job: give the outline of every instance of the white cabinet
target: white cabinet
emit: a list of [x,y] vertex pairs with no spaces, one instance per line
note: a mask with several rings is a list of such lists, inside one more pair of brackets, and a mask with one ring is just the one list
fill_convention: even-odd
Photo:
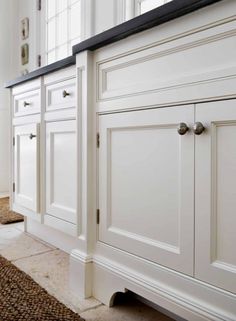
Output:
[[194,105],[176,107],[99,116],[100,143],[99,154],[99,201],[100,215],[99,240],[106,243],[160,264],[191,275],[193,274],[194,211],[194,135],[189,131],[184,135],[178,135],[177,128],[179,123],[184,122],[189,126],[193,123],[194,115]]
[[[236,254],[235,250],[236,238],[236,211],[236,101],[232,100],[192,105],[113,114],[99,116],[100,147],[99,152],[99,206],[100,212],[99,241],[186,274],[236,294]],[[185,123],[190,129],[183,135],[178,135],[177,128],[179,123]],[[193,128],[198,123],[202,123],[204,130],[199,133]]]
[[46,124],[46,214],[56,217],[68,222],[76,224],[77,221],[76,216],[76,124],[74,119],[70,121],[61,121],[49,123]]
[[28,92],[14,96],[14,112],[15,116],[23,116],[31,114],[39,113],[40,111],[40,90],[39,89],[33,90],[32,90]]
[[196,138],[196,210],[195,214],[196,228],[196,248],[195,273],[197,278],[232,292],[236,293],[236,251],[235,247],[236,243],[236,100],[229,100],[202,104],[196,106],[196,121],[202,122],[206,128],[202,135]]
[[39,132],[37,124],[29,124],[31,125],[16,126],[14,130],[15,143],[14,150],[14,181],[15,185],[14,202],[16,204],[24,207],[35,212],[39,211],[38,210],[39,186],[38,171],[39,167]]
[[75,78],[51,84],[46,87],[46,110],[49,111],[57,110],[67,108],[74,108],[76,104],[76,85]]

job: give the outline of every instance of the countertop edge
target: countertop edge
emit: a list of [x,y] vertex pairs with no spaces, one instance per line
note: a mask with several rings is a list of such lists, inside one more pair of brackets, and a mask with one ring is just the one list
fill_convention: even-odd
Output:
[[76,63],[76,59],[75,55],[83,51],[88,50],[93,51],[109,44],[111,44],[130,36],[152,28],[180,17],[220,1],[223,0],[180,0],[182,1],[175,0],[150,11],[116,26],[92,37],[72,47],[73,55],[49,65],[43,67],[10,81],[7,81],[4,86],[6,88],[10,88],[14,86],[47,74],[67,67]]
[[73,46],[73,56],[83,51],[88,50],[92,51],[100,48],[109,44],[111,44],[130,36],[149,29],[190,13],[222,0],[180,0],[182,1],[175,0],[177,1],[170,2],[166,4],[125,22],[105,31],[90,38],[78,44]]
[[58,61],[54,63],[35,70],[25,75],[19,77],[13,80],[9,81],[6,82],[4,86],[6,88],[10,88],[18,84],[20,84],[25,82],[47,74],[70,66],[75,64],[76,62],[76,57],[74,56],[70,56],[66,58]]

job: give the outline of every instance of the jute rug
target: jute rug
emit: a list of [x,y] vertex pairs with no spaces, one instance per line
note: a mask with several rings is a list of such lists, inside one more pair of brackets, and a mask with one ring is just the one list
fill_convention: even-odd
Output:
[[19,222],[24,220],[24,217],[21,215],[13,211],[9,210],[9,198],[7,197],[5,198],[0,198],[0,223],[3,224],[7,224],[12,223]]
[[57,300],[57,299],[50,295],[29,276],[20,270],[7,260],[0,255],[0,320],[3,321],[83,321],[84,319],[80,318],[80,316],[72,311]]

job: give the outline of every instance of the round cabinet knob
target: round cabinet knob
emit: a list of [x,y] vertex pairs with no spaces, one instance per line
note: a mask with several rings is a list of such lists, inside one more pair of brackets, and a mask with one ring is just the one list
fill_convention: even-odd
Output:
[[196,122],[193,127],[194,133],[197,135],[201,135],[205,129],[205,128],[201,122]]
[[29,136],[29,137],[31,140],[37,136],[31,133]]
[[65,98],[65,97],[70,95],[65,89],[62,93],[63,98]]
[[23,107],[26,107],[30,105],[30,103],[29,103],[25,101],[24,101],[23,105],[25,106]]
[[183,135],[186,134],[189,129],[189,127],[184,123],[180,123],[178,126],[177,132],[178,130],[179,135]]

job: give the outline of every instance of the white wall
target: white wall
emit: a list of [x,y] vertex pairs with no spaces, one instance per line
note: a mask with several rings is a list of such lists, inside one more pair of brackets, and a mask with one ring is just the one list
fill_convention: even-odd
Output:
[[16,59],[16,50],[17,50],[15,33],[17,8],[17,0],[1,0],[0,3],[0,197],[8,194],[9,188],[9,119],[9,111],[10,105],[9,100],[10,96],[10,92],[4,88],[5,81],[10,79],[16,75],[17,64]]
[[[17,28],[16,32],[18,45],[17,56],[18,65],[16,71],[18,75],[23,73],[22,72],[27,69],[29,72],[37,68],[37,64],[38,44],[39,44],[37,31],[38,21],[37,0],[17,0],[19,4],[18,7],[18,12],[16,20],[17,24]],[[20,53],[21,49],[21,45],[26,43],[30,44],[29,45],[29,62],[26,66],[21,64],[21,57]],[[22,19],[27,17],[29,18],[29,38],[25,40],[21,40],[21,27],[20,29]]]
[[[40,16],[40,12],[36,11],[37,5],[37,0],[14,0],[19,2],[19,8],[17,22],[18,26],[17,35],[17,40],[18,44],[17,55],[18,63],[16,72],[19,76],[23,70],[27,69],[29,72],[37,68],[37,56],[40,52]],[[113,27],[117,24],[122,22],[123,17],[120,13],[122,9],[123,0],[83,0],[86,13],[85,14],[85,38],[90,36],[101,32]],[[20,22],[25,17],[29,17],[30,29],[30,33],[29,37],[26,41],[22,41],[20,35]],[[29,44],[29,60],[30,58],[29,65],[21,66],[20,55],[20,49],[21,45],[26,42]],[[42,7],[46,4],[42,1]],[[43,9],[41,12],[43,13]],[[91,24],[90,26],[87,24]]]
[[119,9],[119,1],[121,0],[95,0],[94,3],[95,16],[94,23],[95,24],[94,29],[95,34],[102,32],[114,26],[118,23],[119,23],[118,19],[119,19],[117,10]]

